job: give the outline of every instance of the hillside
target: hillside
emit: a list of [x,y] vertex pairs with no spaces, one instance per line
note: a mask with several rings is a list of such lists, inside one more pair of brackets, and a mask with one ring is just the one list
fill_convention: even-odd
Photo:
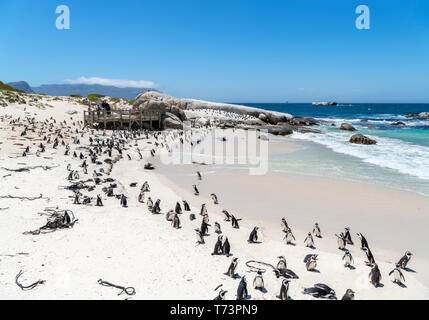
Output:
[[34,92],[30,86],[26,81],[21,81],[17,82],[10,82],[6,84],[18,90],[20,90],[26,93],[34,93]]

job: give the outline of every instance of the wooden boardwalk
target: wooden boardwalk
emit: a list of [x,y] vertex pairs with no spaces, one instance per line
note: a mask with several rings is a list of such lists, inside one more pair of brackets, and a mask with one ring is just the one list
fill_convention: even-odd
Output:
[[133,128],[142,128],[147,127],[151,129],[161,129],[161,121],[162,113],[159,111],[126,110],[114,110],[110,111],[102,110],[100,111],[84,111],[84,125],[93,128],[127,129],[131,130]]

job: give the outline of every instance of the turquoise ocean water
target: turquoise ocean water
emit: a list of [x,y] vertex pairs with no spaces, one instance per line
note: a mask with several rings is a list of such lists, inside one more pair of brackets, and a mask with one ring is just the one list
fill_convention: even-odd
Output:
[[[347,103],[336,106],[313,106],[309,104],[285,104],[245,103],[245,105],[271,110],[290,113],[296,116],[312,117],[323,122],[318,128],[323,134],[308,133],[304,134],[296,133],[285,139],[292,139],[305,146],[312,146],[289,154],[276,154],[271,159],[271,170],[335,177],[356,181],[380,184],[394,188],[406,190],[429,196],[429,123],[428,119],[416,119],[406,118],[407,114],[429,111],[429,104],[361,104]],[[350,123],[361,133],[377,140],[377,146],[366,146],[350,144],[347,140],[355,133],[339,130],[339,126],[344,122]],[[404,122],[406,126],[395,126],[391,124],[398,121]]]

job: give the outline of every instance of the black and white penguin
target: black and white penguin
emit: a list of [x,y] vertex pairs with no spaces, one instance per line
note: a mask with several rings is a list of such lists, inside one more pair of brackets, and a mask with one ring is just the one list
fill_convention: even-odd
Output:
[[206,235],[208,232],[208,224],[203,220],[201,224],[201,228],[200,228],[202,235]]
[[222,240],[223,242],[223,237],[221,236],[219,236],[214,248],[214,250],[212,254],[213,255],[219,255],[223,253],[222,246],[223,248]]
[[203,221],[207,224],[209,224],[209,218],[208,214],[204,214],[203,219]]
[[145,195],[145,194],[142,190],[139,194],[138,198],[138,202],[140,203],[144,203]]
[[126,206],[127,208],[127,198],[123,193],[121,196],[120,202],[121,206],[125,208]]
[[343,262],[344,260],[344,265],[346,268],[351,266],[353,262],[353,258],[350,252],[351,251],[345,250],[345,252],[342,258]]
[[237,300],[243,300],[248,297],[247,283],[246,278],[244,275],[241,279],[241,280],[237,289]]
[[253,281],[253,285],[254,289],[258,290],[263,291],[264,287],[264,282],[262,274],[262,271],[258,271],[256,276],[255,277]]
[[79,195],[76,191],[74,199],[74,204],[80,205],[79,196]]
[[239,229],[239,225],[238,220],[233,216],[235,215],[231,215],[231,217],[232,227],[236,229]]
[[277,269],[285,269],[287,268],[287,264],[286,260],[284,256],[278,256],[279,260],[277,264]]
[[172,220],[172,224],[173,228],[178,229],[180,228],[180,221],[179,217],[177,213],[175,213]]
[[366,254],[367,258],[366,264],[369,265],[374,264],[375,262],[375,260],[371,251],[368,247],[364,247],[363,250]]
[[222,247],[222,253],[228,257],[229,257],[230,253],[230,249],[231,249],[229,241],[227,237],[225,237],[225,240]]
[[314,297],[319,298],[336,299],[335,291],[328,286],[324,284],[318,283],[320,284],[315,284],[314,287],[304,289],[303,294],[306,294],[311,295]]
[[102,199],[100,195],[97,195],[96,207],[97,206],[101,207],[103,206]]
[[225,300],[225,296],[228,291],[220,290],[220,291],[217,297],[216,296],[213,300],[217,301],[221,300]]
[[371,269],[369,276],[370,280],[370,282],[375,286],[373,287],[378,287],[380,283],[382,278],[381,273],[377,264],[375,263],[374,263],[370,265]]
[[318,255],[313,254],[309,254],[311,255],[307,255],[304,259],[304,262],[306,266],[307,271],[314,271],[317,266],[317,259]]
[[226,275],[233,278],[235,277],[235,271],[238,264],[238,258],[233,258],[233,259],[229,267],[227,272],[224,274]]
[[196,235],[197,244],[204,244],[204,238],[202,233],[199,229],[195,229]]
[[219,204],[218,203],[218,199],[216,195],[217,194],[212,193],[211,196],[212,199],[215,205]]
[[200,172],[198,171],[197,172],[198,181],[199,179],[201,181],[202,180],[202,176]]
[[313,248],[314,246],[314,241],[312,236],[310,232],[309,232],[307,236],[304,241],[304,244],[307,246],[305,247]]
[[161,212],[160,204],[161,200],[160,199],[156,199],[158,200],[155,203],[155,204],[152,209],[152,213],[155,214],[160,214]]
[[402,284],[402,281],[406,282],[403,274],[401,270],[400,264],[398,263],[397,263],[395,268],[391,271],[390,271],[389,275],[390,277],[393,273],[394,279],[393,283]]
[[277,278],[282,277],[288,279],[299,279],[298,275],[290,269],[284,268],[286,269],[277,269],[273,270]]
[[179,202],[176,203],[175,212],[177,214],[182,214],[182,210],[181,206]]
[[225,216],[225,221],[230,221],[231,217],[231,216],[227,210],[223,210],[222,212]]
[[285,218],[282,218],[282,222],[281,224],[282,230],[283,232],[287,232],[287,231],[289,228],[288,224]]
[[291,229],[289,228],[288,228],[285,235],[283,240],[287,243],[285,244],[290,244],[292,243],[292,239],[293,240],[297,241],[296,240],[293,234]]
[[187,211],[191,211],[190,207],[187,201],[185,200],[183,200],[184,210]]
[[288,292],[289,288],[289,285],[290,281],[286,279],[285,278],[282,282],[281,288],[280,289],[280,293],[278,297],[281,300],[288,300],[289,298]]
[[347,289],[346,292],[342,298],[342,300],[354,300],[354,296],[355,292],[351,289]]
[[152,201],[151,197],[148,197],[147,202],[147,206],[149,211],[152,211],[153,207],[153,199]]
[[193,185],[194,190],[194,194],[195,196],[199,196],[199,191],[196,185]]
[[250,234],[249,236],[248,243],[255,243],[258,239],[258,237],[257,232],[259,228],[258,227],[254,227],[254,228]]
[[364,234],[358,233],[357,234],[357,235],[359,238],[361,242],[361,248],[363,251],[363,248],[369,248],[368,243],[366,239],[363,235]]
[[216,221],[214,225],[215,227],[215,232],[218,234],[222,233],[220,224],[217,222]]
[[345,250],[346,246],[346,242],[347,243],[343,233],[340,233],[340,235],[335,234],[336,238],[337,236],[338,249],[343,250]]
[[316,222],[314,227],[313,228],[313,232],[314,236],[319,237],[317,238],[321,238],[321,231],[319,226],[317,222]]
[[202,204],[200,212],[200,215],[203,216],[208,213],[207,212],[206,204]]
[[345,228],[344,238],[347,244],[351,245],[355,245],[354,244],[351,237],[350,228],[348,227]]
[[404,255],[398,262],[400,268],[405,269],[407,268],[407,264],[408,264],[413,254],[409,251],[406,251]]

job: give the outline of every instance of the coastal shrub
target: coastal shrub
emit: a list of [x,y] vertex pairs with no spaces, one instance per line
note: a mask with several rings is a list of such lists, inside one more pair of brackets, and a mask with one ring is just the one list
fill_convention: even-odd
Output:
[[77,98],[82,98],[82,96],[78,94],[70,94],[70,97]]
[[0,90],[11,91],[18,93],[24,93],[24,91],[16,89],[6,84],[4,84],[1,80],[0,82]]
[[128,103],[130,105],[134,105],[134,104],[136,100],[134,98],[133,100],[129,100]]
[[89,94],[87,98],[91,101],[95,101],[100,100],[100,99],[105,97],[105,95],[95,94]]

